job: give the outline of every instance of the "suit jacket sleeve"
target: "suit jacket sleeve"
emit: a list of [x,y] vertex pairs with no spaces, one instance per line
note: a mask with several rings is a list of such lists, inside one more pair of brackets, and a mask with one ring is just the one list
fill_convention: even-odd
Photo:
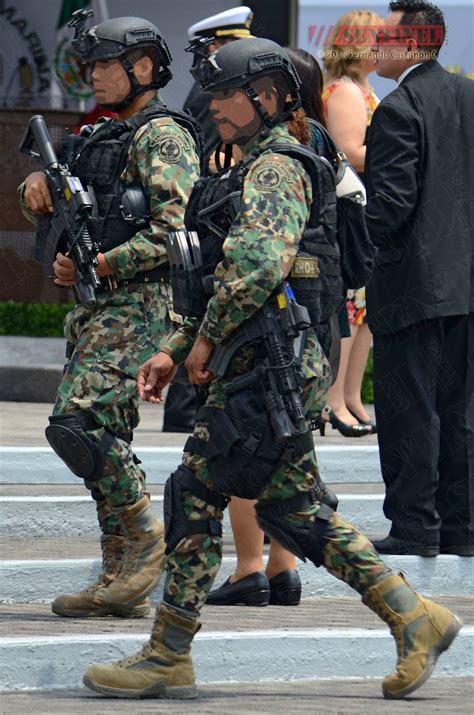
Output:
[[423,134],[420,119],[414,110],[409,107],[398,107],[391,101],[381,103],[375,112],[369,132],[366,165],[366,176],[368,195],[368,200],[366,212],[367,226],[373,243],[381,248],[384,244],[384,237],[395,233],[412,217],[418,202],[423,146]]

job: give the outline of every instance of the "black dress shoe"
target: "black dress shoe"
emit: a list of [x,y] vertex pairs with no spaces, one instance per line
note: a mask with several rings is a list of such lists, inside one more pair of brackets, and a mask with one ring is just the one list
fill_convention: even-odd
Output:
[[270,605],[289,606],[295,606],[299,604],[301,597],[301,581],[297,570],[293,569],[291,570],[286,570],[269,579],[270,591]]
[[371,542],[373,545],[377,552],[381,554],[406,555],[416,555],[426,557],[434,557],[438,555],[440,551],[438,545],[432,544],[422,544],[404,540],[388,535],[385,539]]
[[206,605],[223,606],[237,605],[254,606],[268,606],[270,598],[270,585],[267,576],[262,572],[256,572],[231,584],[229,578],[221,587],[210,592],[206,601]]
[[440,545],[440,554],[450,554],[467,557],[474,557],[474,546],[467,544],[462,544],[458,545]]

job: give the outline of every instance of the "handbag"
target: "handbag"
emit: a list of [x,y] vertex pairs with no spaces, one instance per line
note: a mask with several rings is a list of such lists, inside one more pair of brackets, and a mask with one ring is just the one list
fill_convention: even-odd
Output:
[[331,162],[336,175],[337,217],[337,236],[341,254],[341,270],[346,289],[358,289],[366,285],[372,273],[374,265],[374,250],[367,230],[365,218],[366,193],[364,185],[345,155],[336,144],[328,131],[324,126],[312,119],[307,121],[316,126],[323,138],[326,149],[323,155]]

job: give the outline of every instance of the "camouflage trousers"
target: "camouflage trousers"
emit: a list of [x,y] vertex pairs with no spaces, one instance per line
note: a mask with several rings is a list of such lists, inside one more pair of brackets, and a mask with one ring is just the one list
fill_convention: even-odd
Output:
[[[96,307],[90,310],[78,304],[66,317],[64,333],[68,341],[74,345],[74,350],[66,367],[53,411],[54,416],[82,409],[92,415],[98,428],[88,431],[88,435],[98,442],[106,429],[114,435],[131,435],[139,422],[136,376],[139,366],[158,351],[161,338],[169,332],[168,312],[167,305],[169,298],[167,286],[160,284],[140,284],[99,295]],[[96,502],[100,527],[105,534],[120,534],[120,524],[109,508],[133,504],[142,497],[145,487],[145,475],[127,440],[116,436],[105,456],[104,476],[100,480],[86,484]]]
[[[204,604],[220,566],[222,557],[222,537],[208,534],[194,534],[179,542],[167,558],[164,598],[166,603],[198,613]],[[329,522],[323,554],[323,564],[328,571],[361,593],[376,582],[388,569],[366,537],[335,512]],[[315,451],[311,450],[290,462],[282,464],[274,471],[257,500],[282,502],[291,499],[300,493],[312,491],[319,474]],[[188,492],[184,492],[184,508],[189,520],[213,519],[223,522],[223,511]],[[324,404],[329,384],[329,375],[327,379],[315,378],[307,382],[303,398],[306,414],[315,414],[318,401]],[[194,472],[197,479],[207,487],[213,489],[213,484],[206,458],[186,451],[183,456],[183,464]],[[318,501],[305,511],[287,514],[287,522],[302,527],[316,519],[320,506]],[[215,381],[211,385],[206,405],[212,407],[224,407],[226,396],[219,382]],[[197,419],[193,436],[204,441],[209,435],[207,425]]]

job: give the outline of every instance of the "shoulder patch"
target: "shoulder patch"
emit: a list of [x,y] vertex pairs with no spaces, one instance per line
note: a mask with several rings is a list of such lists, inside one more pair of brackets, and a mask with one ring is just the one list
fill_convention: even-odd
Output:
[[280,169],[280,168],[274,165],[266,164],[268,165],[262,167],[257,170],[255,178],[255,187],[262,191],[273,191],[279,187],[283,179],[283,174]]
[[158,143],[158,154],[161,160],[167,163],[173,164],[179,162],[183,154],[184,144],[177,136],[166,136],[165,137],[161,137]]
[[159,158],[165,163],[172,164],[179,163],[184,153],[189,152],[192,148],[192,143],[190,135],[181,127],[173,121],[169,122],[165,125],[161,124],[161,120],[154,120],[147,125],[147,131],[142,136],[147,140],[149,149],[154,149],[157,153]]

